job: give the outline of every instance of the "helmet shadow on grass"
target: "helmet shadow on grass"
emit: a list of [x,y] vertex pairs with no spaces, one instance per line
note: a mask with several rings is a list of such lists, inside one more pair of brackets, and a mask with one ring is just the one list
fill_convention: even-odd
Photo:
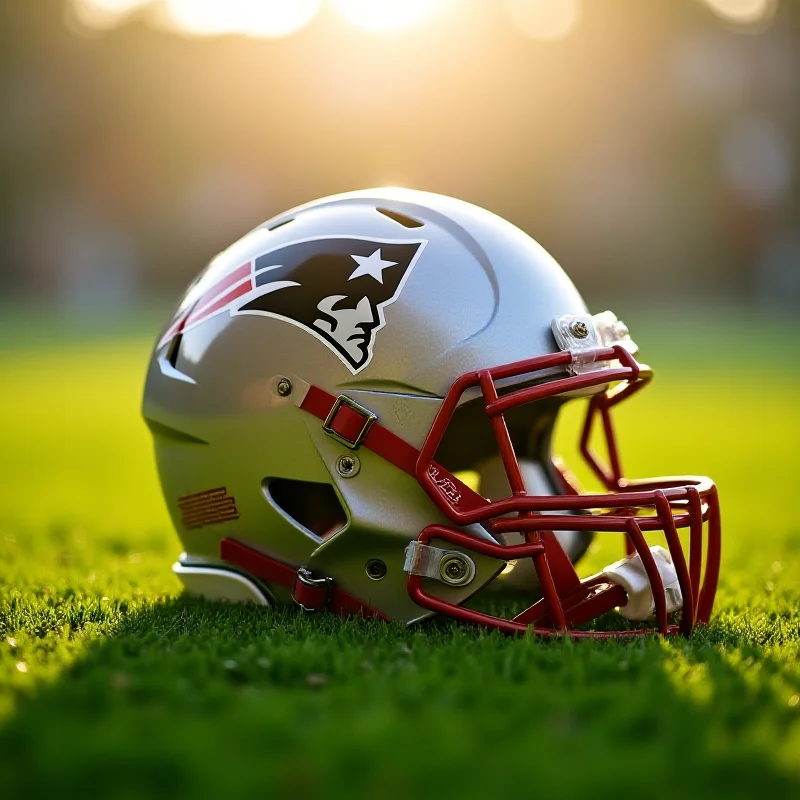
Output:
[[[693,639],[579,642],[514,638],[440,620],[409,629],[376,621],[215,604],[180,597],[127,615],[109,637],[96,641],[52,683],[42,684],[24,700],[0,733],[0,768],[8,796],[197,797],[218,796],[452,797],[456,780],[459,797],[526,795],[535,777],[536,794],[559,797],[618,796],[620,770],[624,771],[626,792],[647,792],[647,797],[707,797],[712,790],[730,797],[788,796],[798,788],[784,762],[768,746],[792,726],[792,717],[778,688],[781,665],[760,644],[715,625]],[[752,681],[752,667],[756,663],[777,681]]]

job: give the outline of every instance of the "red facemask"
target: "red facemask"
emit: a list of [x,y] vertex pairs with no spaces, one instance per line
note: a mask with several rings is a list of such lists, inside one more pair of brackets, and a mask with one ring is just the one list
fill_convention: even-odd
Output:
[[[420,575],[409,575],[409,592],[417,604],[448,616],[512,632],[531,631],[545,636],[564,632],[577,637],[631,636],[652,633],[651,629],[590,632],[575,628],[613,609],[625,606],[629,599],[625,589],[603,573],[581,580],[552,531],[618,532],[624,535],[627,554],[638,558],[652,594],[656,624],[660,633],[690,633],[695,624],[709,621],[719,573],[721,529],[717,489],[710,479],[690,477],[662,478],[632,481],[622,477],[610,409],[646,385],[650,377],[625,347],[619,345],[580,353],[581,373],[498,394],[498,384],[510,379],[535,378],[537,373],[572,366],[577,356],[567,351],[464,374],[451,387],[420,451],[415,470],[416,477],[440,510],[457,526],[481,523],[493,534],[523,533],[526,544],[506,546],[476,539],[463,531],[439,525],[429,526],[420,535],[419,542],[426,545],[435,537],[467,550],[503,560],[532,558],[544,597],[512,619],[502,619],[445,602],[423,591]],[[503,414],[523,404],[608,384],[617,384],[591,400],[581,439],[581,451],[608,493],[580,494],[566,469],[560,467],[564,496],[528,495]],[[485,412],[491,422],[511,490],[509,497],[489,502],[435,464],[434,457],[463,394],[477,387],[481,390]],[[668,624],[668,593],[645,534],[657,530],[664,534],[680,590],[681,622],[677,627]],[[601,418],[611,464],[603,466],[588,444],[596,416]],[[689,531],[688,565],[678,533],[681,528]],[[707,529],[706,564],[702,566],[704,525]],[[586,370],[593,362],[602,368]]]

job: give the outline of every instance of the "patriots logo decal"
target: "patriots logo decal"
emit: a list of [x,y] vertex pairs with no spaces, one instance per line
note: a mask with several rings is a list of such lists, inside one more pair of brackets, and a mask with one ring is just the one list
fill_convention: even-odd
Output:
[[220,313],[262,315],[281,319],[304,329],[326,344],[354,374],[365,368],[372,358],[377,333],[386,325],[384,310],[398,298],[428,240],[383,240],[352,236],[331,236],[299,240],[270,250],[223,274],[211,267],[189,292],[173,323],[161,339],[160,346],[209,318]]

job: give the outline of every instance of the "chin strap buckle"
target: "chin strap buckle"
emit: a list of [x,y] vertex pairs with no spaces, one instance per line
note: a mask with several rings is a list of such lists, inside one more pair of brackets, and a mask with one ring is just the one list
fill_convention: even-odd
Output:
[[344,395],[339,395],[335,400],[322,425],[323,430],[334,439],[349,448],[354,450],[359,448],[377,419],[377,415]]
[[304,612],[315,612],[325,608],[329,603],[333,587],[333,580],[329,577],[316,577],[312,571],[305,567],[301,567],[297,570],[294,586],[292,590],[292,598]]
[[224,537],[220,542],[220,556],[222,560],[265,582],[268,586],[273,583],[290,590],[295,603],[305,612],[312,612],[327,608],[331,611],[342,616],[359,615],[367,617],[377,617],[388,621],[387,617],[363,601],[341,588],[334,585],[333,579],[317,575],[307,567],[294,568],[274,559],[242,542]]

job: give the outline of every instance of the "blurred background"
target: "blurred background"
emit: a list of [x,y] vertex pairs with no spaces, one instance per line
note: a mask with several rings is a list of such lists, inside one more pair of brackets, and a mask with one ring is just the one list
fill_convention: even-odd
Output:
[[595,309],[621,295],[625,304],[742,305],[773,312],[800,303],[800,220],[798,216],[800,137],[800,4],[793,0],[260,0],[37,0],[0,5],[0,264],[0,309],[34,306],[72,314],[83,322],[171,303],[212,256],[255,225],[287,207],[327,194],[376,185],[399,185],[451,194],[487,207],[527,230],[560,260]]
[[[105,797],[374,796],[518,796],[535,754],[536,787],[550,798],[607,797],[619,787],[605,778],[624,752],[626,786],[648,798],[796,797],[800,738],[800,527],[795,506],[800,458],[800,0],[0,0],[0,775],[9,797],[85,797],[88,784]],[[185,287],[219,250],[283,209],[327,194],[378,185],[398,185],[455,195],[504,215],[537,239],[564,265],[595,312],[609,307],[626,318],[658,381],[615,415],[627,475],[709,474],[720,486],[725,527],[722,579],[713,627],[689,643],[575,648],[484,636],[443,624],[386,636],[377,628],[205,607],[178,599],[181,586],[168,567],[180,549],[163,501],[140,405],[148,353]],[[584,406],[573,401],[560,414],[555,449],[590,487],[594,485],[576,450]],[[597,536],[580,570],[585,576],[622,556],[618,538]]]

